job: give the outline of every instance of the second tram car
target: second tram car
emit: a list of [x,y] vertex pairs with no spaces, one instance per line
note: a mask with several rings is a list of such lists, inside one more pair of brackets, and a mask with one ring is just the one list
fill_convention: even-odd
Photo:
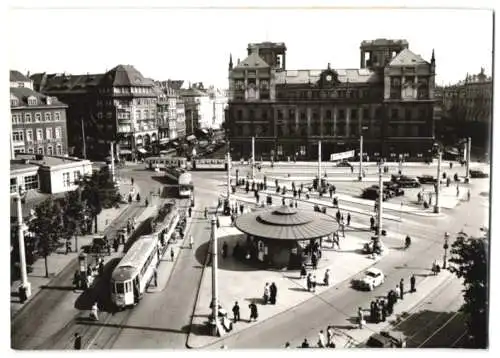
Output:
[[202,158],[198,158],[193,160],[192,165],[192,169],[195,170],[227,170],[227,163],[225,159],[220,159]]

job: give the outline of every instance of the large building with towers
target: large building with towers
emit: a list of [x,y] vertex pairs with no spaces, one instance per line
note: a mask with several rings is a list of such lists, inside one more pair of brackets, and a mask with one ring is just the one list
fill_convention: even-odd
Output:
[[273,157],[278,160],[296,156],[298,160],[317,158],[318,139],[322,141],[322,157],[326,160],[331,154],[358,148],[361,134],[364,140],[364,153],[373,159],[399,160],[400,156],[412,160],[424,159],[430,156],[434,140],[434,115],[435,59],[433,51],[429,62],[410,50],[408,42],[404,40],[377,39],[372,41],[362,41],[360,48],[360,69],[333,69],[329,63],[324,69],[290,70],[286,68],[286,47],[284,43],[252,43],[248,45],[246,58],[233,65],[232,55],[229,62],[229,103],[226,113],[226,125],[233,158],[250,157],[250,137],[256,136],[256,159]]

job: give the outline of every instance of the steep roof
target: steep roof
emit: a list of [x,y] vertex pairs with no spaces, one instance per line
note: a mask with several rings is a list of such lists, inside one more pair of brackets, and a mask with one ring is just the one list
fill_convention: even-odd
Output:
[[15,87],[10,89],[11,96],[15,96],[19,101],[18,107],[28,106],[28,97],[32,96],[36,97],[38,101],[38,105],[41,105],[57,107],[66,106],[66,105],[58,100],[52,98],[51,104],[47,105],[47,96],[44,95],[38,92],[34,91],[29,88],[23,87],[19,88]]
[[238,64],[235,68],[267,68],[270,66],[255,52],[253,52],[246,58]]
[[140,72],[131,65],[119,65],[104,74],[103,78],[100,84],[110,86],[148,86],[148,87],[153,85],[153,81],[144,77]]
[[98,85],[104,75],[100,74],[73,75],[59,74],[47,74],[43,73],[39,74],[38,73],[31,76],[31,77],[34,82],[34,87],[44,92],[72,92],[85,90],[89,87],[94,87]]
[[422,64],[429,64],[427,61],[423,60],[421,56],[414,53],[408,49],[404,49],[394,58],[392,60],[389,64],[388,66],[406,66]]
[[26,76],[21,73],[21,72],[14,70],[10,70],[10,81],[13,82],[30,82],[30,79]]
[[[300,84],[315,83],[320,79],[320,75],[325,70],[312,70],[290,70],[278,72],[276,74],[276,84]],[[350,83],[367,83],[376,82],[378,79],[377,74],[367,69],[336,69],[339,81],[343,83],[349,82]]]

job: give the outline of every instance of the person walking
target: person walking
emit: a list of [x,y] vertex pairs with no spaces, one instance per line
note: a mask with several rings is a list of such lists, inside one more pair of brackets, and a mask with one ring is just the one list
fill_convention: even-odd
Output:
[[66,250],[65,254],[67,255],[67,254],[72,252],[71,242],[68,238],[68,240],[66,240]]
[[373,216],[371,216],[370,221],[370,229],[371,231],[374,230],[375,222],[375,220]]
[[307,338],[305,338],[301,345],[301,348],[310,348],[310,346],[308,342]]
[[334,348],[334,343],[333,339],[334,333],[333,328],[332,326],[328,326],[327,329],[327,347]]
[[351,221],[351,217],[350,213],[348,213],[347,218],[347,226],[350,226]]
[[329,286],[330,282],[330,270],[328,269],[326,269],[324,276],[323,282],[325,286]]
[[317,284],[316,275],[313,275],[311,281],[312,291],[315,292],[316,292],[316,286]]
[[362,308],[360,307],[358,307],[358,328],[361,329],[362,329],[365,322]]
[[467,201],[470,201],[471,195],[470,189],[468,189],[467,194]]
[[410,279],[410,284],[411,288],[410,292],[416,292],[416,286],[415,288],[416,283],[416,279],[414,274],[413,273]]
[[188,215],[191,219],[192,213],[192,209],[190,206],[188,209]]
[[192,249],[194,245],[194,240],[192,235],[190,235],[189,238],[189,245],[190,249]]
[[264,292],[263,296],[264,304],[267,304],[269,302],[270,296],[270,290],[269,283],[266,283],[264,288]]
[[90,315],[93,320],[98,321],[99,321],[98,314],[98,309],[97,302],[94,302],[94,304],[92,306]]
[[399,286],[400,292],[400,299],[404,299],[404,282],[403,278],[401,278]]
[[234,320],[233,318],[234,322],[235,323],[239,321],[240,321],[240,308],[238,302],[236,301],[232,309]]
[[275,283],[273,281],[270,286],[270,303],[274,305],[275,303],[276,305],[277,291],[277,287]]
[[375,322],[375,312],[376,310],[375,303],[376,302],[372,301],[370,303],[370,322]]
[[291,343],[287,342],[285,343],[285,347],[283,348],[288,349],[290,348],[290,344]]
[[324,348],[326,347],[325,343],[325,339],[323,331],[324,330],[320,330],[319,334],[318,335],[318,348]]
[[171,248],[170,252],[170,256],[172,263],[174,260],[174,252],[173,248]]
[[313,274],[309,273],[306,278],[307,290],[310,291],[311,291],[312,287],[312,275]]
[[311,261],[313,269],[314,270],[318,269],[317,268],[317,259],[318,261],[316,253],[312,253],[311,257]]
[[304,264],[301,265],[300,274],[300,278],[302,279],[307,276],[307,273],[306,268]]
[[253,322],[251,321],[253,320],[257,321],[258,317],[258,310],[256,304],[253,302],[249,304],[250,313],[250,317],[249,322]]
[[82,346],[82,338],[80,334],[79,333],[75,333],[74,336],[74,350],[81,350]]
[[158,273],[156,268],[155,268],[153,273],[154,283],[155,287],[158,287]]
[[336,218],[338,223],[340,223],[341,215],[340,210],[338,210],[336,214]]
[[387,313],[387,306],[386,301],[382,299],[380,302],[381,306],[381,316],[382,322],[384,322],[386,321]]

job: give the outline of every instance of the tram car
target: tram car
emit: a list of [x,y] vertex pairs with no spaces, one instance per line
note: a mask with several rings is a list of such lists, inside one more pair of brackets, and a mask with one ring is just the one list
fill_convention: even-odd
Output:
[[151,235],[146,235],[139,238],[132,246],[114,270],[111,279],[111,298],[113,303],[120,309],[137,304],[142,297],[148,284],[152,278],[155,270],[159,263],[160,255],[158,238]]

